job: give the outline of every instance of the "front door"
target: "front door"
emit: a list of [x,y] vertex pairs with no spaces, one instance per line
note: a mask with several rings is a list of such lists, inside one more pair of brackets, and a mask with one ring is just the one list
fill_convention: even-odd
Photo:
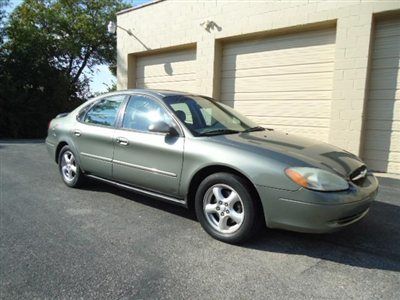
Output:
[[103,98],[98,101],[83,115],[79,116],[72,134],[75,146],[79,154],[80,162],[82,169],[86,172],[106,178],[111,178],[112,170],[112,159],[114,147],[113,138],[115,130],[115,124],[120,106],[125,98],[125,95],[116,95]]
[[115,133],[115,146],[113,164],[113,178],[118,181],[130,184],[134,186],[172,196],[179,197],[178,193],[183,159],[184,136],[173,136],[166,134],[155,133],[148,130],[149,125],[158,121],[163,121],[172,126],[177,126],[164,106],[155,99],[140,95],[134,95],[130,99],[126,107],[121,126]]

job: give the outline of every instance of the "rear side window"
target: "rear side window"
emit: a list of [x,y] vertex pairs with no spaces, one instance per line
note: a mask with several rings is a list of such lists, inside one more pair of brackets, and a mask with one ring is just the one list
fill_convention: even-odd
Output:
[[86,123],[99,125],[106,126],[114,126],[116,121],[118,112],[121,105],[125,97],[124,95],[115,96],[109,97],[102,99],[93,106],[90,109],[86,114],[83,122]]

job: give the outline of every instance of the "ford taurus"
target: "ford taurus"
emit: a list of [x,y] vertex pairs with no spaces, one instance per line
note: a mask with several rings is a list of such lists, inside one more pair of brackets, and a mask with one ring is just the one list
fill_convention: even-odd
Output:
[[61,114],[50,122],[46,143],[49,153],[58,165],[62,180],[70,187],[79,187],[88,176],[132,191],[194,209],[201,226],[214,238],[231,243],[242,243],[266,225],[271,228],[278,228],[296,231],[321,233],[333,231],[358,221],[367,214],[378,189],[378,181],[365,165],[357,156],[329,144],[288,134],[259,126],[230,107],[207,97],[178,92],[157,90],[129,90],[111,93],[89,100],[68,114]]

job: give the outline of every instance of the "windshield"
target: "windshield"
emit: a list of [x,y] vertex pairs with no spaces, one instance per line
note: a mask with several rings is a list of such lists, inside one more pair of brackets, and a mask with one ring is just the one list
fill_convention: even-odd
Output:
[[192,96],[180,95],[178,96],[168,96],[163,99],[166,104],[170,107],[175,114],[195,136],[225,134],[229,134],[247,131],[257,128],[259,130],[264,130],[260,127],[257,124],[240,114],[228,106],[200,96]]

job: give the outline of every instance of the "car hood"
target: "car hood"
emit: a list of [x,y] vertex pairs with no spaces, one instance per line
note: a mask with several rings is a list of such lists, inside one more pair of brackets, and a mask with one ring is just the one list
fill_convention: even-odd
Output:
[[352,172],[364,165],[364,164],[357,156],[335,146],[322,142],[285,133],[273,130],[260,131],[245,133],[225,135],[221,135],[212,137],[215,142],[246,150],[260,155],[264,155],[270,158],[280,160],[290,166],[305,166],[323,169],[337,173],[345,177],[349,177]]

